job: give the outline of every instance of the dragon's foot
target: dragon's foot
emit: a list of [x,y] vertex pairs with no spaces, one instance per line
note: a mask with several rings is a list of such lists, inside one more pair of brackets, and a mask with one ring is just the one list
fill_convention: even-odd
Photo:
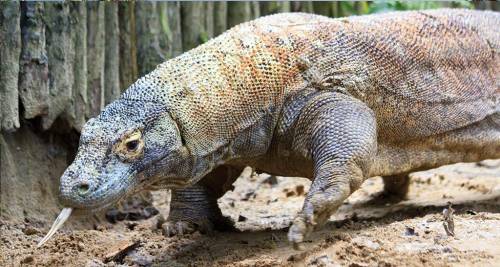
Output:
[[207,234],[211,233],[215,230],[220,231],[232,231],[236,230],[233,223],[230,219],[221,215],[219,216],[212,216],[215,218],[210,218],[204,217],[193,220],[192,218],[186,219],[169,219],[165,222],[161,223],[159,227],[164,235],[169,237],[176,236],[181,236],[194,233],[195,232],[199,232],[203,234]]
[[226,220],[222,222],[220,221],[216,223],[209,220],[202,220],[195,223],[188,221],[167,221],[161,225],[162,233],[166,236],[180,236],[193,233],[198,231],[203,234],[207,234],[211,233],[215,230],[220,231],[235,231],[236,229],[233,222],[226,218],[223,218]]
[[183,221],[178,221],[176,222],[172,221],[168,221],[166,222],[165,222],[161,225],[162,233],[166,236],[170,237],[175,236],[182,236],[188,234],[194,233],[194,232],[198,231],[202,233],[205,233],[212,230],[209,224],[208,223],[196,224],[191,222]]
[[288,232],[288,239],[293,245],[295,249],[302,249],[302,243],[312,231],[324,225],[342,202],[345,198],[345,193],[341,193],[335,188],[330,188],[323,191],[310,193],[309,197],[305,200],[303,208],[294,220]]

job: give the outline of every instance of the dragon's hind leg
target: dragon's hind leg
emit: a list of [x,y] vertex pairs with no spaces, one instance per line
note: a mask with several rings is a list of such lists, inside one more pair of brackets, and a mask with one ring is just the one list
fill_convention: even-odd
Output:
[[405,198],[409,190],[410,180],[409,175],[405,173],[405,174],[386,176],[383,177],[384,185],[384,189],[383,194],[387,197],[394,199],[396,199],[401,200]]
[[377,204],[396,203],[401,201],[405,199],[408,193],[410,185],[410,179],[408,173],[403,173],[401,174],[382,176],[384,185],[383,191],[376,194],[373,197],[369,202],[369,203],[373,204]]
[[394,148],[379,144],[379,154],[375,158],[374,167],[382,171],[371,173],[375,175],[382,175],[384,182],[384,191],[375,199],[375,202],[392,202],[404,199],[409,189],[409,179],[408,174],[412,172],[421,171],[459,162],[475,162],[487,159],[495,159],[500,158],[500,113],[495,113],[480,121],[459,129],[437,135],[419,139],[408,143],[401,147]]

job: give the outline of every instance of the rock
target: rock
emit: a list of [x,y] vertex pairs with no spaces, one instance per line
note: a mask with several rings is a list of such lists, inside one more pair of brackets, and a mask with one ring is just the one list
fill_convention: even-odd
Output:
[[328,267],[332,266],[333,267],[340,266],[339,264],[335,264],[333,260],[331,260],[329,256],[325,255],[322,255],[312,260],[308,265],[309,266],[315,266]]
[[368,248],[374,250],[378,249],[380,246],[379,244],[370,240],[365,237],[360,236],[352,239],[352,242],[359,247],[363,247]]
[[133,266],[152,266],[153,261],[155,257],[149,254],[144,254],[146,253],[136,251],[132,251],[125,257],[124,262],[126,265]]

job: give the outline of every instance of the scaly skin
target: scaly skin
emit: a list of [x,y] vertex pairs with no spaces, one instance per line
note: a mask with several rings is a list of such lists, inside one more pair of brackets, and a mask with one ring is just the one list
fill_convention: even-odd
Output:
[[222,221],[215,201],[238,176],[238,170],[247,165],[277,175],[310,177],[313,182],[302,209],[290,227],[289,240],[298,246],[314,228],[322,225],[337,208],[366,178],[378,175],[386,176],[388,191],[405,193],[408,185],[404,173],[452,163],[500,157],[500,34],[500,17],[499,13],[459,10],[436,10],[420,12],[404,12],[336,19],[307,14],[282,14],[265,17],[237,26],[211,41],[160,65],[151,73],[140,79],[96,118],[89,121],[83,128],[78,155],[61,179],[61,196],[65,204],[76,209],[97,209],[112,204],[130,193],[149,188],[165,187],[174,189],[173,215],[165,228],[168,234],[184,233],[186,229]]

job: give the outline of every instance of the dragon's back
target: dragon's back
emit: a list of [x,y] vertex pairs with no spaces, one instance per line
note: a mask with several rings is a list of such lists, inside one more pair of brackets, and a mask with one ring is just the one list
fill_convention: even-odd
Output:
[[237,26],[204,44],[158,66],[156,70],[140,79],[121,96],[126,99],[139,99],[164,103],[178,123],[182,134],[200,151],[211,151],[250,127],[255,127],[263,119],[276,121],[287,97],[309,85],[322,90],[333,90],[349,94],[365,102],[376,114],[380,137],[397,141],[444,132],[471,124],[499,110],[500,61],[499,57],[500,37],[496,29],[500,29],[500,14],[491,12],[443,9],[423,12],[399,12],[335,19],[305,13],[284,13],[260,18]]
[[500,26],[500,17],[499,13],[462,10],[444,10],[417,12],[402,12],[351,18],[345,22],[345,26],[333,38],[330,54],[334,56],[323,67],[325,72],[338,73],[339,86],[346,88],[348,92],[367,103],[376,112],[380,135],[397,141],[416,137],[433,135],[459,128],[481,120],[487,116],[500,111],[500,35],[497,30]]

